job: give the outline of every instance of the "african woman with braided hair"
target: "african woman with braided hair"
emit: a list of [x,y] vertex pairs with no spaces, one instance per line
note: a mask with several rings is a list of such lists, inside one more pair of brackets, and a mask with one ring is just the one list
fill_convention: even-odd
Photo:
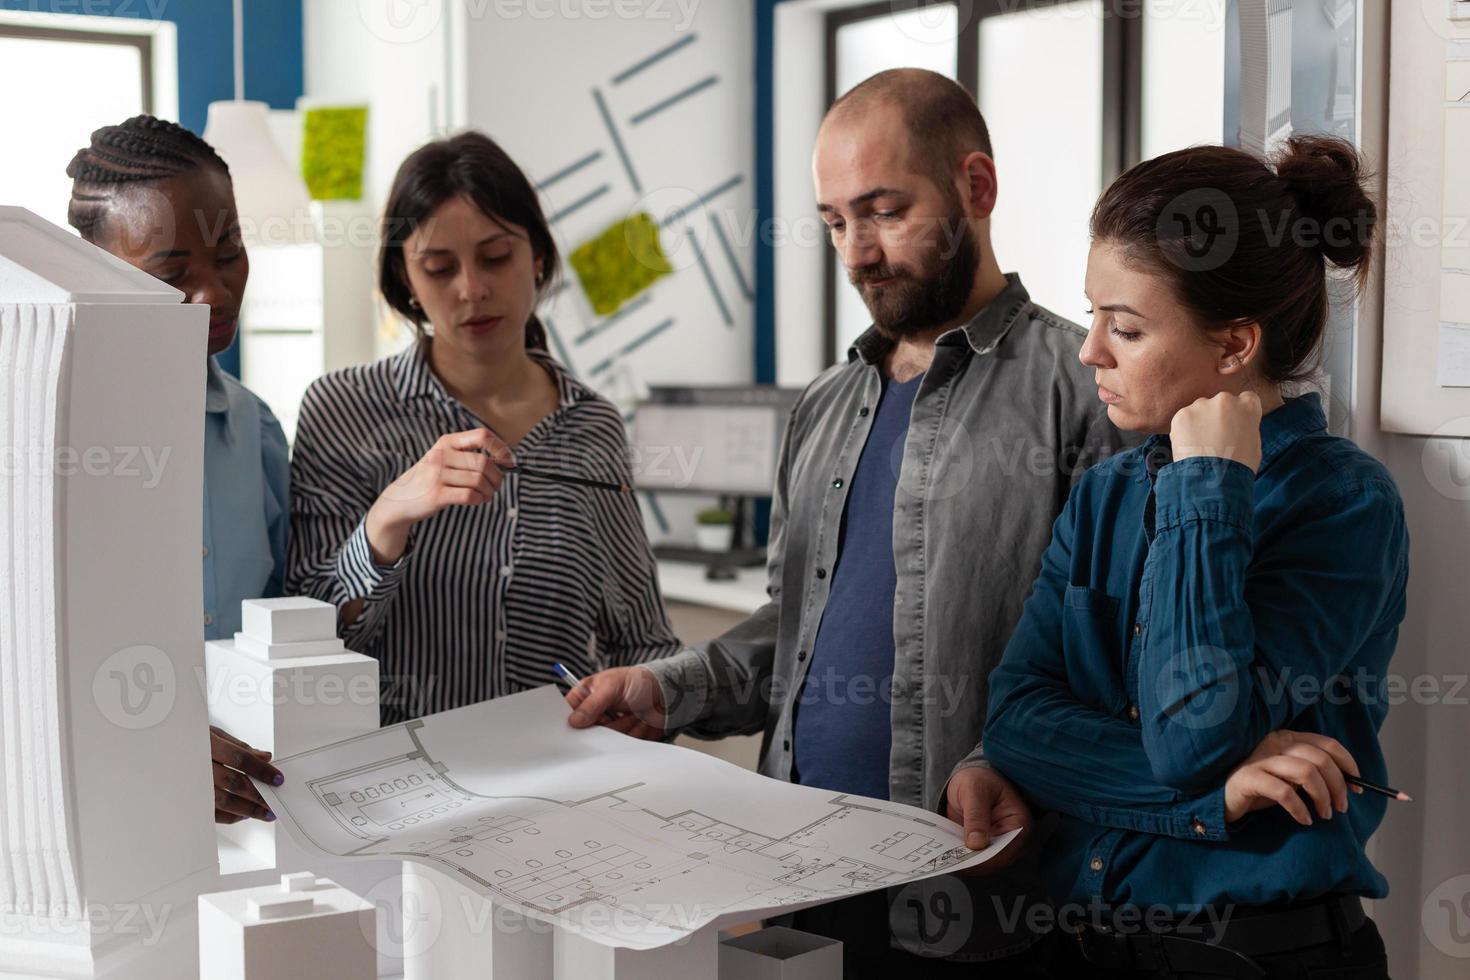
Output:
[[[228,167],[208,143],[176,123],[142,114],[92,133],[90,145],[78,151],[65,172],[74,180],[67,221],[87,240],[185,293],[186,302],[210,307],[207,359],[202,371],[205,388],[203,619],[206,639],[229,638],[240,628],[241,600],[281,595],[288,522],[288,452],[283,430],[265,403],[219,367],[215,356],[233,344],[249,268]],[[231,823],[250,817],[273,819],[246,774],[279,784],[280,774],[267,762],[268,756],[211,727],[216,822]]]

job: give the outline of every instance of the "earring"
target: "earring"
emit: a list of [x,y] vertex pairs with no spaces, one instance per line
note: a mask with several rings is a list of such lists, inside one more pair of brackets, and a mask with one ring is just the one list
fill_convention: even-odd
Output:
[[1240,355],[1233,355],[1231,363],[1237,369],[1243,366],[1243,361]]
[[422,307],[416,297],[410,297],[408,304],[411,308],[422,311]]

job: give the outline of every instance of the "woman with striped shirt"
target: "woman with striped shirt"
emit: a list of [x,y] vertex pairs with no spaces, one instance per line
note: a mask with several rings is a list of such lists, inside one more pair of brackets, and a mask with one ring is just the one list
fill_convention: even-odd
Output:
[[550,683],[556,661],[582,673],[655,659],[680,648],[665,616],[639,509],[632,494],[553,482],[515,468],[631,485],[622,417],[612,405],[574,379],[549,354],[534,308],[558,267],[557,250],[533,189],[517,165],[489,137],[468,133],[424,146],[406,160],[396,176],[384,219],[379,271],[381,292],[391,307],[415,324],[419,341],[398,356],[328,374],[310,386],[303,403],[291,468],[291,541],[285,592],[333,601],[340,609],[340,632],[351,648],[379,659],[383,678],[381,721],[387,724]]

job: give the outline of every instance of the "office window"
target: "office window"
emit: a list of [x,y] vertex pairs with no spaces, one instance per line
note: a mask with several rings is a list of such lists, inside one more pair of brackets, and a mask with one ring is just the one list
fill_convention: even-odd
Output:
[[[829,20],[831,89],[834,98],[881,71],[901,67],[918,67],[956,78],[959,42],[959,9],[951,2],[896,11],[893,4],[885,3],[834,13]],[[829,296],[835,323],[834,350],[839,357],[871,322],[868,312],[857,290],[848,283],[846,271],[834,250],[831,260]]]
[[1222,143],[1224,138],[1225,0],[1176,1],[1145,5],[1143,24],[1143,76],[1151,81],[1142,94],[1142,160],[1194,145]]
[[[1021,5],[1009,0],[894,0],[836,10],[827,15],[828,102],[879,70],[903,66],[929,68],[954,78],[975,95],[989,126],[996,155],[1000,197],[992,228],[993,244],[1004,271],[1019,271],[1034,300],[1073,320],[1082,317],[1088,214],[1103,185],[1139,158],[1142,23],[1135,11],[1099,0],[1035,0]],[[826,360],[835,362],[871,320],[835,254],[827,267]]]
[[1003,271],[1018,271],[1033,300],[1070,320],[1080,321],[1086,308],[1083,289],[1089,241],[1088,218],[1103,185],[1103,0],[1029,8],[982,20],[979,26],[979,103],[991,133],[1000,189],[991,227],[993,246]]
[[149,36],[29,27],[0,23],[0,91],[6,92],[5,125],[11,134],[24,134],[23,139],[7,139],[13,151],[0,155],[0,203],[23,206],[64,227],[71,183],[65,174],[66,165],[95,129],[151,109],[152,42]]

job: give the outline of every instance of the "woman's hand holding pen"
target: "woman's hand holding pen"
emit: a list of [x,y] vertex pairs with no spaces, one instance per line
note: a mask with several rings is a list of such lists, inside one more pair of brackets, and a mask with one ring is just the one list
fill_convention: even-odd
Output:
[[374,561],[381,565],[391,565],[401,557],[406,548],[410,531],[414,524],[452,506],[473,506],[488,502],[498,490],[503,478],[502,468],[514,468],[515,458],[509,447],[487,428],[478,428],[442,436],[419,461],[385,489],[368,512],[366,530]]
[[1310,809],[1299,793],[1306,793],[1321,819],[1331,819],[1333,810],[1347,812],[1348,792],[1363,792],[1347,783],[1343,775],[1360,776],[1357,764],[1345,747],[1336,740],[1320,734],[1280,730],[1269,734],[1246,761],[1232,772],[1225,784],[1225,818],[1233,823],[1251,812],[1279,805],[1301,824],[1309,827],[1313,821]]

